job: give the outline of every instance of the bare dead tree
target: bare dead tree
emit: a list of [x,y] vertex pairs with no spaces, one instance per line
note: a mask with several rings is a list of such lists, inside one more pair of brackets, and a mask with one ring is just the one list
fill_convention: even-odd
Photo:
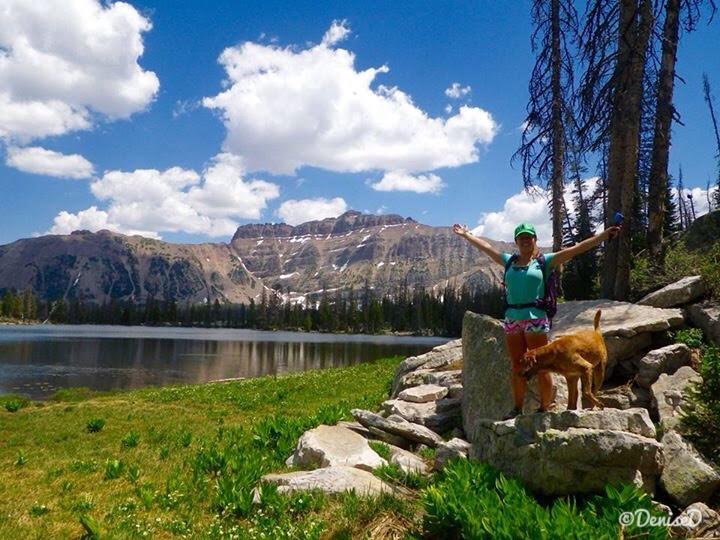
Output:
[[607,218],[618,210],[626,217],[623,230],[616,240],[606,243],[601,276],[601,295],[615,299],[626,299],[628,295],[631,253],[630,235],[638,160],[639,136],[645,62],[654,18],[652,0],[620,0],[616,2],[594,0],[589,4],[585,26],[582,33],[583,57],[586,67],[580,88],[581,136],[586,148],[593,150],[601,148],[604,142],[608,142],[607,199],[606,226],[610,225]]
[[528,189],[541,185],[550,191],[551,195],[549,203],[553,229],[553,251],[559,250],[563,244],[564,189],[568,142],[568,131],[574,128],[572,105],[573,85],[573,56],[570,46],[577,34],[577,15],[572,0],[533,0],[532,17],[535,28],[531,38],[532,49],[536,54],[536,62],[531,75],[529,89],[530,94],[520,147],[512,159],[521,159],[524,185]]
[[704,98],[708,106],[713,126],[716,139],[717,151],[716,157],[717,163],[717,178],[716,185],[717,189],[714,195],[715,206],[720,209],[720,132],[718,128],[718,124],[713,104],[714,100],[711,91],[709,80],[707,74],[703,73],[703,82]]
[[[648,224],[647,241],[650,254],[657,260],[662,254],[663,227],[665,210],[664,205],[668,175],[668,168],[672,121],[679,121],[679,116],[673,105],[673,94],[676,75],[675,70],[680,24],[682,17],[684,29],[688,32],[693,31],[701,18],[701,7],[707,3],[710,8],[709,20],[712,20],[715,10],[714,0],[665,0],[665,18],[661,37],[661,63],[656,88],[656,109],[648,194]],[[706,90],[706,100],[709,93],[709,85],[705,76]],[[720,153],[720,137],[718,137],[718,147]]]

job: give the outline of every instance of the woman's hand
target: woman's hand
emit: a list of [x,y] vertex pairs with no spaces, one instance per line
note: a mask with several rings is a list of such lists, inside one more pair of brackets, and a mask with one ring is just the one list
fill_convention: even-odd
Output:
[[614,238],[619,234],[621,230],[621,226],[611,226],[603,231],[601,234],[603,240]]
[[470,236],[470,233],[467,226],[466,225],[454,224],[452,228],[453,232],[458,235],[462,237],[465,237]]

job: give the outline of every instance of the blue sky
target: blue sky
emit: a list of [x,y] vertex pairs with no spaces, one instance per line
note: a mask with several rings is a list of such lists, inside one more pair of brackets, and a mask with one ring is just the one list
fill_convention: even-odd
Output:
[[[21,0],[9,0],[11,19],[1,25],[16,31],[0,37],[0,47],[11,52],[9,63],[0,66],[0,164],[0,244],[51,231],[65,234],[74,228],[112,228],[124,232],[139,232],[172,241],[228,241],[236,225],[251,222],[301,221],[350,209],[401,214],[431,225],[469,224],[490,237],[506,238],[514,221],[539,221],[541,238],[546,220],[541,202],[522,196],[520,173],[509,161],[519,142],[531,66],[529,1],[408,2],[224,1],[208,2],[144,1],[102,6],[95,0],[47,2],[30,13]],[[682,164],[686,186],[698,188],[695,200],[715,173],[714,141],[700,82],[704,71],[720,95],[720,38],[717,20],[682,38],[677,71],[686,82],[676,85],[676,104],[685,125],[674,125],[671,171]]]

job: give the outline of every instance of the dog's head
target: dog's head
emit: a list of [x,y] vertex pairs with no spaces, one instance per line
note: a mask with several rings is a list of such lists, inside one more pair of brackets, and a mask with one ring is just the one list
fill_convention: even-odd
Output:
[[524,355],[521,361],[520,375],[526,379],[530,379],[537,374],[539,368],[539,364],[537,354],[535,350],[528,350]]

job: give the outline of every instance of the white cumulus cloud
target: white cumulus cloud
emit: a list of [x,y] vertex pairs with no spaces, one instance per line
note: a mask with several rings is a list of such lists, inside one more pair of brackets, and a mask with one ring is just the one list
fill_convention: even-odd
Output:
[[45,0],[38,2],[23,0],[4,0],[0,9],[0,138],[23,141],[92,127],[94,116],[99,114],[111,119],[124,118],[147,107],[157,94],[159,82],[155,73],[143,69],[137,62],[144,52],[142,34],[151,29],[151,22],[126,2],[107,3],[96,0]]
[[8,147],[5,164],[24,172],[61,178],[80,179],[91,177],[94,171],[93,164],[79,154],[67,155],[40,147]]
[[248,42],[224,50],[218,60],[227,72],[227,88],[217,95],[203,99],[203,105],[220,113],[226,128],[224,150],[244,157],[249,170],[265,170],[273,173],[290,174],[305,165],[340,172],[405,170],[410,173],[430,171],[440,167],[454,167],[478,161],[480,147],[492,142],[498,128],[490,113],[478,107],[461,106],[455,115],[445,118],[433,118],[415,105],[409,95],[396,87],[373,84],[377,76],[390,72],[387,66],[358,70],[353,52],[333,46],[350,32],[345,23],[334,22],[320,44],[303,49]]
[[389,171],[377,182],[369,184],[375,191],[408,191],[418,193],[439,193],[445,185],[440,177],[434,174],[418,175],[414,175],[399,171]]
[[277,211],[277,215],[286,223],[290,225],[297,225],[305,222],[324,219],[330,217],[336,217],[346,212],[348,208],[346,202],[340,196],[332,199],[320,198],[296,200],[288,200],[282,203]]
[[346,20],[339,21],[335,20],[331,25],[327,32],[323,35],[322,44],[329,47],[334,45],[344,40],[351,33]]
[[[515,227],[522,222],[528,222],[534,225],[538,236],[538,243],[544,246],[552,244],[552,227],[548,207],[549,191],[539,188],[532,194],[524,190],[509,197],[505,202],[501,211],[483,213],[480,218],[478,226],[472,230],[473,234],[501,241],[513,242],[513,235]],[[573,201],[573,184],[567,184],[564,192],[565,204],[568,212],[572,214],[575,209]],[[585,180],[585,194],[590,195],[594,190],[598,178],[594,177]]]
[[245,170],[239,157],[228,154],[218,154],[202,173],[175,167],[162,171],[155,169],[138,169],[130,172],[118,171],[109,171],[91,184],[91,192],[101,201],[106,202],[107,208],[102,210],[92,207],[76,214],[62,212],[56,217],[52,232],[64,231],[69,232],[80,222],[88,230],[108,229],[125,233],[159,237],[161,232],[182,232],[207,235],[213,237],[233,235],[238,226],[238,219],[259,219],[269,200],[279,197],[279,189],[277,185],[264,181],[244,178]]
[[458,99],[467,95],[471,92],[471,88],[469,85],[463,87],[459,82],[453,82],[450,87],[445,90],[445,95],[450,98],[454,99]]

